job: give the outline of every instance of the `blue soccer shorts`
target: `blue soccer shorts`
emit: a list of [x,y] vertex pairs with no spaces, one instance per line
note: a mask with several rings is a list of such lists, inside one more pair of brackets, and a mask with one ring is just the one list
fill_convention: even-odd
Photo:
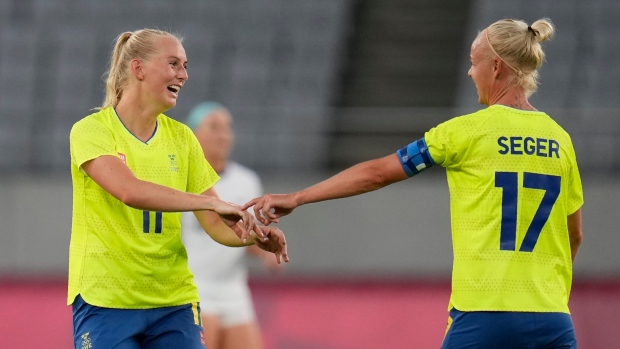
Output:
[[565,313],[504,312],[462,312],[453,308],[450,312],[450,317],[448,321],[448,328],[441,349],[487,349],[491,348],[512,349],[577,349],[575,332],[571,316]]
[[89,305],[78,295],[73,304],[73,329],[74,345],[76,349],[92,348],[137,349],[168,349],[173,348],[196,349],[205,349],[203,330],[201,320],[199,304],[195,303],[177,306],[148,309],[119,309],[105,308]]

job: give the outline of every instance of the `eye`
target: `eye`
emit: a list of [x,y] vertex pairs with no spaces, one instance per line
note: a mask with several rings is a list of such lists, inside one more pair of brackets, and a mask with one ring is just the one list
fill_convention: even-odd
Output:
[[168,63],[173,67],[176,67],[178,63],[175,61],[176,62],[172,62]]

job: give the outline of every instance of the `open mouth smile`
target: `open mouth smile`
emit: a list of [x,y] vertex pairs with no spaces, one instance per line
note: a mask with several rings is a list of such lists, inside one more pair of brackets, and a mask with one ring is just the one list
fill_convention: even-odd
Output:
[[178,94],[182,87],[181,85],[170,85],[166,88],[176,97],[178,97]]

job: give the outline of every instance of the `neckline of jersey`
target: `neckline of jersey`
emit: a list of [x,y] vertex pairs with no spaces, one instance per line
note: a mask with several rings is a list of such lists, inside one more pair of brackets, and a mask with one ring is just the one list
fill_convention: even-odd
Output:
[[509,109],[517,112],[530,113],[534,113],[545,114],[545,112],[538,110],[526,110],[515,108],[501,104],[495,104],[488,107],[499,107]]
[[122,121],[119,116],[115,108],[113,107],[114,114],[116,115],[117,119],[123,126],[129,134],[135,138],[138,141],[146,145],[149,145],[149,143],[155,136],[157,132],[158,128],[158,120],[156,120],[156,125],[155,130],[154,130],[152,135],[145,141],[143,141],[133,134],[126,126]]

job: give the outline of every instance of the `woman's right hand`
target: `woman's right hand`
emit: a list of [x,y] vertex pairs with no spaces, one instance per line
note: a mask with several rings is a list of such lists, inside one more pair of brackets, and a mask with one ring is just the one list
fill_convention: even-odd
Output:
[[280,217],[290,214],[298,205],[296,203],[294,194],[265,194],[264,196],[252,199],[241,208],[246,211],[250,207],[254,206],[255,217],[263,224],[268,225],[271,223],[278,223]]
[[265,241],[266,237],[255,221],[253,216],[247,211],[242,210],[241,206],[214,198],[212,211],[218,214],[221,220],[236,233],[236,235],[245,243],[252,230],[261,239]]

